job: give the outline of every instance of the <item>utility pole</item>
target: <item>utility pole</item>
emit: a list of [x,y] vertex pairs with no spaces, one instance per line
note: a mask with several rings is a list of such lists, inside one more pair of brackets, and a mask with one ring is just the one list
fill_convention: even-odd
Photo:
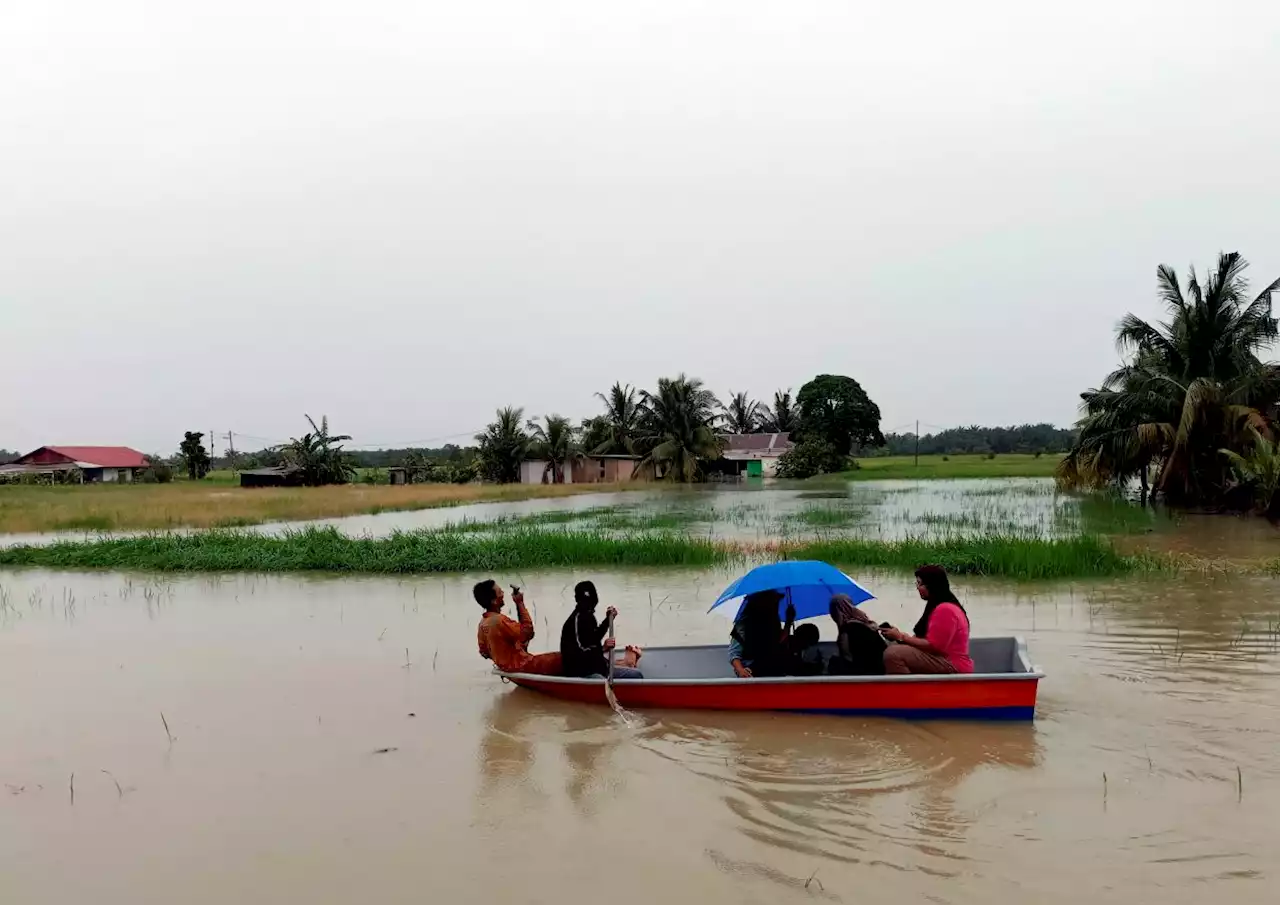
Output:
[[915,443],[914,464],[918,469],[919,459],[919,443],[920,441],[919,428],[920,430],[918,418],[915,425]]
[[228,443],[228,456],[231,468],[234,472],[236,469],[235,457],[236,453],[234,446],[234,436],[233,431],[229,430],[225,435]]

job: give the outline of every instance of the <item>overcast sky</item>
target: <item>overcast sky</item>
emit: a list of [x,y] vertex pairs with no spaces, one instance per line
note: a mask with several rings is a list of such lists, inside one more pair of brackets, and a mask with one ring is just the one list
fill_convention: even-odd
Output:
[[504,404],[580,417],[596,413],[594,393],[619,380],[646,387],[683,369],[722,395],[741,389],[763,397],[827,371],[856,377],[882,408],[885,428],[1075,420],[1077,394],[1114,366],[1113,325],[1128,310],[1155,317],[1155,265],[1209,266],[1220,250],[1241,250],[1258,285],[1280,273],[1280,4],[1259,2],[855,2],[467,0],[463,2],[14,1],[0,6],[0,448],[94,442],[168,453],[188,429],[235,431],[250,448],[302,432],[304,411],[373,446],[465,440]]

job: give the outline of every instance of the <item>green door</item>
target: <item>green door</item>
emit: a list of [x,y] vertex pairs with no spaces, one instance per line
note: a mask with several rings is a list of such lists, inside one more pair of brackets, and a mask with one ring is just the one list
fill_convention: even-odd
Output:
[[763,473],[763,464],[761,460],[749,460],[747,463],[747,477],[762,477]]

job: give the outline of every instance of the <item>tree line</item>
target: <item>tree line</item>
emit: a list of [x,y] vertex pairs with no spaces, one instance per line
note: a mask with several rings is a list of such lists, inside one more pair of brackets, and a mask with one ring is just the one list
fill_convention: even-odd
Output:
[[922,455],[1055,454],[1067,452],[1075,442],[1077,435],[1075,429],[1063,429],[1047,423],[1002,427],[971,426],[951,428],[934,433],[923,434],[918,437],[913,433],[890,433],[885,435],[885,445],[878,450],[864,450],[859,454],[904,456],[918,453]]
[[520,407],[498,409],[495,420],[478,435],[475,465],[480,478],[498,483],[519,481],[521,462],[532,459],[545,463],[542,481],[562,483],[569,463],[584,455],[624,455],[637,457],[640,472],[674,481],[691,482],[703,478],[723,453],[723,435],[774,432],[790,433],[798,446],[779,461],[779,474],[794,477],[844,469],[854,447],[883,443],[879,409],[854,378],[822,374],[804,385],[794,397],[790,389],[774,392],[772,406],[736,392],[723,402],[697,378],[684,375],[659,379],[655,388],[647,391],[620,382],[597,396],[604,411],[577,424],[560,414],[527,421]]
[[1271,297],[1280,286],[1278,278],[1254,295],[1244,275],[1248,264],[1237,252],[1219,254],[1216,269],[1201,276],[1191,267],[1184,284],[1168,264],[1157,267],[1157,291],[1167,319],[1154,325],[1130,313],[1118,325],[1115,339],[1124,356],[1118,368],[1104,377],[1100,385],[1081,394],[1082,403],[1078,437],[1059,467],[1058,480],[1066,487],[1127,487],[1136,484],[1144,494],[1181,506],[1209,509],[1253,509],[1280,516],[1280,447],[1276,446],[1280,405],[1280,364],[1264,359],[1279,335]]

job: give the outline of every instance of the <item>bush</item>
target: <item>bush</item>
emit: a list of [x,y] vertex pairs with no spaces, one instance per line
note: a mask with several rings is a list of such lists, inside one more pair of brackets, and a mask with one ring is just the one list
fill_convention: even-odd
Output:
[[820,474],[837,473],[849,467],[850,460],[838,452],[831,444],[819,440],[803,441],[780,457],[777,464],[776,476],[780,478],[799,479],[812,477]]
[[159,458],[150,458],[148,467],[141,472],[138,479],[140,483],[151,484],[161,484],[170,483],[174,477],[174,472],[172,467]]
[[388,470],[380,468],[370,468],[364,470],[359,477],[359,482],[368,485],[385,485],[390,483]]

